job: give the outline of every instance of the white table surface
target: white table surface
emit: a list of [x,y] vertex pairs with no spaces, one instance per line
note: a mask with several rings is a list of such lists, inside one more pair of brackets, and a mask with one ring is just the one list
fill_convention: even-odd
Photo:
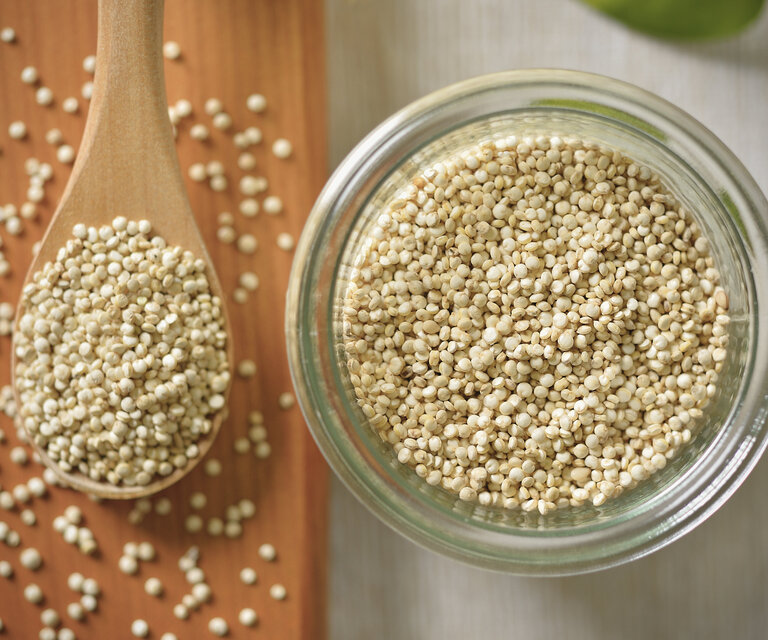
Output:
[[[473,569],[416,546],[378,522],[336,479],[332,484],[329,600],[330,640],[416,640],[565,638],[569,640],[636,639],[758,640],[768,638],[768,460],[764,460],[734,497],[716,515],[688,536],[651,556],[619,568],[579,577],[548,579],[519,578]],[[747,32],[737,38],[712,44],[674,44],[639,35],[571,0],[327,0],[327,36],[331,167],[335,166],[367,131],[403,105],[446,84],[487,72],[525,67],[561,67],[597,72],[637,84],[677,104],[709,127],[742,159],[764,191],[768,191],[768,12]]]

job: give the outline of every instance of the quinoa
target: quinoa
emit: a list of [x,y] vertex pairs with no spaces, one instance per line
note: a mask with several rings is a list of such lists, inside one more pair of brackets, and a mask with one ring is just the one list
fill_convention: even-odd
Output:
[[117,217],[111,225],[98,228],[75,225],[74,236],[59,251],[54,261],[46,263],[23,289],[19,330],[14,333],[17,389],[21,403],[18,414],[29,435],[63,471],[79,473],[115,485],[146,485],[157,476],[167,476],[199,455],[198,441],[212,430],[211,416],[225,407],[225,392],[230,382],[221,301],[211,293],[205,262],[179,247],[170,247],[159,235],[151,235],[151,223]]
[[727,353],[728,300],[708,244],[695,220],[652,170],[617,151],[577,139],[542,136],[490,140],[426,169],[387,205],[368,230],[350,275],[343,306],[343,332],[349,377],[361,411],[395,456],[429,484],[454,492],[463,500],[545,514],[559,507],[603,504],[664,467],[691,438],[703,410],[716,391],[717,376]]

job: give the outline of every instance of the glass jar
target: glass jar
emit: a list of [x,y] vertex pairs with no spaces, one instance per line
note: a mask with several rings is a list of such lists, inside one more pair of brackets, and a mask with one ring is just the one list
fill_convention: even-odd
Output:
[[[756,464],[768,441],[766,387],[768,376],[768,204],[746,169],[710,131],[674,106],[634,86],[600,76],[562,70],[524,70],[483,76],[445,88],[409,105],[376,128],[341,163],[318,198],[298,246],[289,287],[286,323],[290,364],[298,397],[310,428],[327,461],[352,492],[385,523],[424,547],[480,567],[533,575],[565,575],[609,567],[641,557],[677,539],[710,516],[733,493]],[[349,273],[367,229],[386,202],[425,167],[487,139],[503,135],[538,134],[575,135],[613,147],[655,170],[701,225],[711,245],[730,304],[731,325],[728,352],[715,394],[691,441],[666,466],[636,487],[598,507],[565,508],[543,515],[464,502],[442,488],[430,486],[396,459],[392,446],[382,442],[361,413],[350,390],[342,344],[341,309]]]

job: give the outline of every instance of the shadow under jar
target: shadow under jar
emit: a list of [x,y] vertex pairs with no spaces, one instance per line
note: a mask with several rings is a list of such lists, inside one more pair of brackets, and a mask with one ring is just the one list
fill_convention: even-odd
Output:
[[[298,397],[312,433],[329,463],[352,492],[380,519],[410,539],[430,549],[477,566],[528,575],[563,575],[597,570],[639,558],[679,538],[714,513],[737,488],[757,462],[768,441],[766,385],[768,373],[768,315],[761,306],[768,304],[768,204],[746,169],[718,139],[697,121],[663,100],[633,86],[601,76],[558,70],[525,70],[483,76],[437,91],[396,113],[367,136],[342,162],[317,200],[299,244],[291,276],[286,317],[289,357]],[[347,372],[341,311],[352,267],[371,226],[397,193],[425,168],[484,141],[511,135],[572,135],[618,150],[659,174],[664,185],[695,218],[709,244],[731,307],[727,357],[718,378],[717,390],[697,424],[691,441],[660,471],[601,506],[566,507],[544,515],[461,501],[456,494],[428,484],[409,467],[398,462],[392,445],[383,442],[359,409]]]

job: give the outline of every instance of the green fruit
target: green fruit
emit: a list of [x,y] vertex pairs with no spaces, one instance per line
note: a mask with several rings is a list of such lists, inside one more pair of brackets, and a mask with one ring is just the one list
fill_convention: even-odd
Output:
[[659,37],[673,39],[702,39],[724,37],[738,33],[753,21],[760,13],[764,0],[583,0],[589,5],[637,30]]

